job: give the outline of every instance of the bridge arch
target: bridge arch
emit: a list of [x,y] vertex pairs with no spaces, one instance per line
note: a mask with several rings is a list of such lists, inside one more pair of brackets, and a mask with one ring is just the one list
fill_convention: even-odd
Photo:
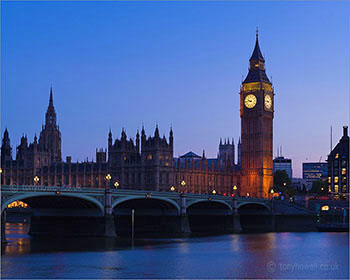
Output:
[[116,199],[112,204],[112,209],[113,209],[119,205],[124,202],[135,200],[146,200],[163,202],[167,203],[171,206],[172,206],[177,210],[177,214],[180,215],[181,213],[181,209],[178,203],[172,199],[160,197],[150,197],[148,198],[144,196],[139,196],[130,196]]
[[97,199],[88,195],[71,193],[60,193],[59,195],[54,193],[37,193],[33,192],[35,193],[25,193],[11,196],[9,198],[2,202],[1,211],[1,213],[6,209],[9,204],[13,202],[18,200],[23,201],[30,198],[49,197],[57,197],[58,199],[61,197],[66,197],[79,199],[84,201],[84,200],[89,202],[100,210],[102,217],[104,214],[104,205]]
[[266,203],[262,202],[248,202],[250,201],[246,202],[239,203],[237,208],[238,210],[242,207],[246,207],[253,206],[251,207],[257,206],[262,208],[263,206],[269,213],[271,210],[271,209]]
[[198,200],[191,201],[187,204],[186,205],[186,212],[188,208],[195,205],[195,204],[204,203],[216,203],[221,204],[227,207],[232,211],[232,207],[228,202],[220,200],[212,199],[211,200],[205,199],[196,199]]
[[113,212],[115,219],[117,234],[120,236],[132,236],[132,227],[136,236],[145,234],[152,236],[162,234],[171,234],[177,230],[180,217],[181,209],[176,200],[173,200],[167,197],[139,195],[130,195],[116,198],[112,203]]
[[232,231],[233,220],[232,218],[233,210],[232,206],[229,201],[222,200],[212,197],[208,198],[196,199],[189,200],[186,206],[186,213],[188,217],[189,227],[192,233],[210,233],[219,232],[226,233]]
[[271,230],[272,221],[271,210],[269,206],[262,201],[247,201],[239,204],[238,207],[238,212],[240,220],[240,225],[244,233],[245,232],[265,232]]

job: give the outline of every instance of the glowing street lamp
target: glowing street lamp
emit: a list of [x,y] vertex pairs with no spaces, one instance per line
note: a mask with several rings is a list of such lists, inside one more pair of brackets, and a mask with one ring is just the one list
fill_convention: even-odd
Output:
[[217,193],[215,189],[212,191],[213,196],[214,195],[216,195],[216,193]]
[[274,194],[274,190],[272,188],[270,192],[272,194]]
[[173,193],[175,191],[175,187],[173,186],[172,185],[170,189]]
[[119,187],[119,182],[117,180],[114,184],[114,187],[117,188]]
[[35,176],[34,179],[35,185],[37,185],[39,181],[40,180],[38,176]]
[[235,184],[233,187],[233,196],[235,196],[238,188],[237,187]]
[[112,178],[110,174],[107,174],[105,178],[106,178],[107,182],[107,186],[109,189],[110,185],[109,185],[111,178]]
[[248,197],[250,196],[249,192],[245,195]]
[[0,168],[0,174],[2,174],[2,168]]
[[186,187],[186,183],[183,179],[181,182],[182,190],[183,194],[184,193],[185,185]]

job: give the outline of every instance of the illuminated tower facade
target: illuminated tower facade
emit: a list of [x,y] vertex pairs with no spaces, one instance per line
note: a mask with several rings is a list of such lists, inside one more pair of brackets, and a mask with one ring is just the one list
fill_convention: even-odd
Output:
[[265,61],[260,50],[257,32],[255,48],[249,61],[250,63],[249,72],[246,78],[241,85],[240,94],[241,137],[241,179],[240,194],[255,197],[267,198],[269,191],[273,185],[273,128],[274,106],[274,89],[265,72]]

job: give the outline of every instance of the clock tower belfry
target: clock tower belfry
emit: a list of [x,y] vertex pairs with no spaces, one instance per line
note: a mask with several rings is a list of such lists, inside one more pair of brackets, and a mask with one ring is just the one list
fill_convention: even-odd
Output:
[[273,186],[273,128],[274,106],[274,89],[265,72],[265,61],[260,50],[258,39],[258,33],[257,31],[255,47],[252,55],[249,61],[250,65],[248,74],[241,86],[240,91],[241,140],[241,164],[240,195],[245,197],[248,193],[251,197],[267,198],[270,190]]

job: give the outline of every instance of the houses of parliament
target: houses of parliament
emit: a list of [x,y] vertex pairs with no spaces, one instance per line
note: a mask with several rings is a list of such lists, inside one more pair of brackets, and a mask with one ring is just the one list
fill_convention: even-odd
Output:
[[[147,135],[143,126],[141,132],[137,131],[135,139],[129,138],[123,129],[120,138],[113,137],[111,129],[108,134],[108,149],[96,149],[96,161],[72,162],[71,157],[67,155],[66,160],[62,160],[61,143],[61,134],[56,121],[57,116],[54,106],[52,87],[50,91],[49,102],[45,117],[45,121],[38,139],[36,135],[30,144],[26,135],[22,136],[20,143],[16,148],[16,157],[13,159],[9,131],[5,129],[2,141],[1,152],[1,184],[12,185],[30,185],[103,188],[107,186],[114,188],[151,190],[156,191],[174,191],[196,193],[215,193],[229,195],[241,195],[255,197],[267,197],[269,192],[273,185],[272,136],[273,136],[274,94],[272,85],[265,72],[265,61],[260,50],[257,33],[255,47],[249,61],[250,65],[248,74],[240,88],[241,139],[238,141],[236,150],[233,139],[220,140],[219,150],[216,158],[206,158],[204,150],[201,156],[191,152],[174,159],[174,134],[171,127],[168,137],[161,137],[157,125],[152,135]],[[105,179],[110,173],[110,180]]]

